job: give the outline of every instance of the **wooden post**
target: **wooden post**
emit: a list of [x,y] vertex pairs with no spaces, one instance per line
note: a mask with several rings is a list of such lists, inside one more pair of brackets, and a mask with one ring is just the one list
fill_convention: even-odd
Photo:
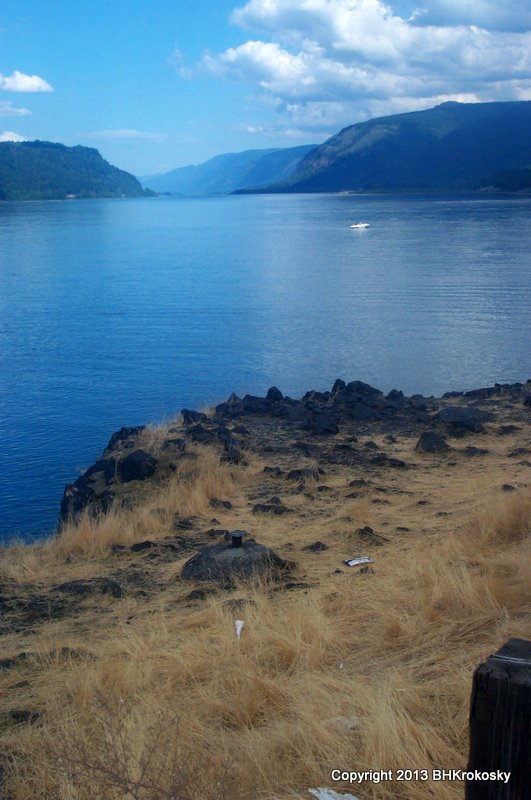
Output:
[[[474,675],[470,711],[470,746],[465,795],[466,800],[531,800],[531,640],[511,639],[477,668]],[[508,780],[499,776],[502,772],[511,774]],[[486,773],[494,774],[485,780]]]

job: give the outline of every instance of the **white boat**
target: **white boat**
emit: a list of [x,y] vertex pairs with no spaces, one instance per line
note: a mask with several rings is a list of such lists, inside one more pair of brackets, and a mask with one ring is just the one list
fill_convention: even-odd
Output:
[[350,225],[351,230],[352,229],[365,229],[371,226],[369,225],[371,224],[364,222],[357,222],[359,223],[354,223]]

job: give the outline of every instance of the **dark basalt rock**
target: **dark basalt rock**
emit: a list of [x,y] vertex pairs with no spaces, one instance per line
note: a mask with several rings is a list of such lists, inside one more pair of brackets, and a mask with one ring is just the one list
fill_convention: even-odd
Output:
[[30,657],[31,653],[24,651],[10,658],[0,659],[0,671],[5,671],[10,670],[14,668],[25,661]]
[[240,450],[236,447],[231,445],[231,446],[225,448],[224,454],[221,458],[221,462],[227,463],[238,464],[242,463],[242,456]]
[[258,503],[253,506],[252,511],[253,514],[263,513],[266,514],[281,515],[289,511],[288,507],[274,503]]
[[522,429],[518,425],[508,424],[506,425],[500,425],[496,430],[497,435],[510,435],[517,432]]
[[119,431],[113,433],[105,450],[106,453],[113,451],[119,443],[128,442],[137,438],[146,428],[145,424],[140,426],[130,427],[123,426]]
[[99,473],[103,478],[106,483],[110,483],[112,479],[116,477],[117,471],[117,461],[113,458],[99,460],[82,474],[81,478],[85,484],[89,478],[95,477]]
[[376,545],[378,546],[388,542],[389,540],[385,537],[380,534],[375,533],[373,529],[369,526],[365,526],[365,527],[357,529],[356,532],[357,536],[364,541],[369,544]]
[[299,481],[308,479],[309,480],[319,481],[321,474],[325,474],[322,469],[314,468],[297,468],[289,471],[286,476],[286,480],[294,480]]
[[346,384],[345,391],[346,394],[360,398],[371,398],[371,399],[383,396],[383,392],[361,381],[352,381]]
[[227,500],[222,500],[218,498],[211,498],[209,502],[210,506],[215,508],[232,509],[232,503]]
[[194,410],[182,409],[181,414],[185,425],[189,425],[207,420],[207,415],[201,412],[198,412]]
[[270,408],[270,403],[268,399],[250,395],[245,395],[242,400],[243,410],[248,413],[255,414],[267,413]]
[[232,434],[236,434],[244,437],[249,435],[250,431],[243,425],[236,425],[232,430]]
[[403,392],[399,390],[393,389],[386,396],[386,400],[391,400],[393,401],[400,400],[404,399],[404,394]]
[[482,456],[488,454],[489,450],[485,448],[481,448],[472,446],[468,446],[463,450],[463,454],[470,457]]
[[174,516],[172,522],[172,526],[174,530],[190,530],[194,527],[194,523],[193,519],[179,516],[178,514]]
[[36,595],[28,597],[18,598],[14,600],[13,607],[22,617],[24,623],[29,624],[37,623],[44,620],[58,619],[68,612],[68,605],[65,601],[54,599],[45,595]]
[[166,439],[162,445],[162,450],[169,449],[175,449],[181,453],[185,451],[186,445],[185,440],[179,437],[172,438]]
[[209,444],[215,441],[215,435],[213,431],[206,428],[200,423],[198,423],[189,428],[187,432],[191,439],[194,443],[205,444]]
[[208,595],[212,593],[212,590],[208,589],[193,589],[184,599],[185,602],[192,602],[201,601],[206,599]]
[[[124,427],[112,435],[103,457],[83,475],[65,488],[60,511],[60,525],[88,508],[90,514],[104,513],[124,495],[122,502],[131,502],[131,491],[113,488],[117,479],[123,482],[149,479],[155,472],[176,471],[179,459],[194,456],[185,450],[187,441],[222,446],[221,460],[232,464],[245,464],[242,456],[248,449],[257,446],[262,456],[269,453],[293,456],[295,447],[320,464],[338,464],[359,468],[404,468],[413,466],[378,451],[370,453],[370,446],[353,448],[343,440],[328,439],[342,431],[355,442],[354,432],[364,441],[372,436],[380,435],[393,444],[395,433],[417,436],[431,428],[419,441],[416,450],[443,453],[445,449],[435,437],[441,434],[457,436],[483,431],[483,423],[494,417],[477,404],[494,404],[497,398],[531,407],[531,382],[484,388],[465,393],[453,392],[444,396],[468,405],[447,405],[444,399],[415,395],[408,397],[396,389],[385,394],[365,382],[336,379],[330,391],[309,391],[299,401],[286,396],[274,385],[263,398],[249,394],[241,398],[234,394],[218,406],[213,417],[183,408],[184,426],[170,428],[168,435],[174,434],[163,443],[159,464],[155,456],[139,449],[139,436],[146,426]],[[318,436],[319,445],[308,441],[292,441],[296,436]],[[515,431],[515,427],[501,425],[498,429],[500,435]],[[264,470],[277,477],[283,473],[279,466]],[[248,428],[236,422],[237,418],[248,416]],[[527,452],[516,448],[513,455]]]
[[243,579],[261,576],[277,578],[284,575],[292,569],[294,565],[281,558],[273,551],[263,545],[253,541],[242,542],[239,547],[235,547],[228,543],[222,543],[205,547],[184,564],[181,574],[182,579],[203,582],[217,582],[225,586],[232,585],[234,579]]
[[218,426],[217,433],[217,438],[225,445],[230,445],[233,441],[233,434],[223,423]]
[[323,551],[328,549],[328,546],[324,543],[320,541],[317,541],[313,543],[304,547],[303,549],[310,552],[318,552]]
[[483,423],[492,419],[492,414],[471,406],[457,407],[452,406],[443,409],[435,415],[435,419],[447,426],[449,432],[457,436],[472,432],[477,433],[484,431]]
[[402,460],[397,458],[391,457],[384,453],[378,453],[371,458],[370,463],[375,466],[383,466],[400,469],[406,469],[408,466],[408,464]]
[[38,712],[32,711],[28,709],[12,709],[9,713],[9,717],[11,721],[15,724],[34,724],[40,719],[40,715]]
[[332,395],[336,395],[340,393],[345,390],[346,386],[346,384],[344,380],[340,379],[336,379],[333,385],[331,392]]
[[232,393],[226,402],[219,404],[215,407],[216,416],[221,417],[235,418],[241,415],[244,410],[242,400],[236,395]]
[[76,517],[95,497],[94,491],[80,478],[75,483],[66,485],[60,505],[59,522],[60,525]]
[[346,417],[354,421],[363,421],[377,419],[381,417],[381,409],[379,404],[368,404],[357,400],[344,405],[346,406],[344,410]]
[[278,388],[273,386],[268,391],[266,395],[266,400],[273,402],[282,402],[284,398],[283,394]]
[[300,402],[307,410],[314,411],[322,410],[325,405],[332,395],[328,392],[319,392],[314,390],[310,390],[304,394]]
[[315,435],[336,435],[339,431],[339,426],[330,413],[324,411],[313,416],[307,424],[306,429],[311,433]]
[[130,550],[132,553],[142,552],[146,550],[157,546],[157,544],[149,539],[144,541],[138,542],[131,545]]
[[449,451],[451,449],[443,436],[433,431],[427,431],[421,435],[415,446],[415,450],[419,452],[430,453],[440,453]]
[[84,579],[76,580],[63,583],[54,587],[54,591],[81,596],[87,596],[95,594],[108,594],[116,598],[123,598],[123,591],[120,585],[112,579],[99,577],[101,578]]
[[465,392],[464,397],[477,400],[482,400],[505,395],[514,396],[523,389],[523,383],[505,384],[495,383],[494,387],[485,387]]
[[157,459],[152,455],[141,449],[137,449],[130,454],[118,464],[117,473],[121,481],[125,483],[137,480],[142,481],[151,477],[154,473],[157,467]]
[[283,470],[278,466],[265,466],[263,469],[263,473],[272,475],[274,477],[278,477],[282,475],[283,474]]
[[[75,519],[86,507],[90,507],[90,511],[94,515],[98,513],[107,513],[114,500],[114,494],[110,488],[105,489],[101,494],[96,494],[93,487],[95,482],[101,480],[105,481],[105,470],[99,468],[109,462],[100,460],[94,467],[98,466],[97,470],[92,467],[72,484],[67,484],[60,504],[59,523],[59,529],[65,523]],[[111,475],[114,479],[114,468]],[[106,474],[110,477],[111,471]]]

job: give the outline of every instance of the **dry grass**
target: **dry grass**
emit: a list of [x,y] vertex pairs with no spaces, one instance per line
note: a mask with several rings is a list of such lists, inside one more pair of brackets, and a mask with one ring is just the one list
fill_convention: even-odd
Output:
[[[140,540],[148,538],[156,540],[169,532],[172,518],[176,515],[187,517],[206,514],[209,509],[209,500],[214,497],[234,496],[240,492],[253,472],[252,464],[244,471],[240,467],[220,462],[219,455],[214,449],[204,447],[194,453],[195,458],[181,462],[173,476],[155,491],[149,491],[133,509],[113,508],[108,514],[95,517],[85,513],[76,523],[64,527],[59,535],[48,540],[44,544],[37,542],[31,546],[21,545],[4,548],[0,565],[0,580],[11,580],[19,583],[36,582],[50,576],[50,570],[63,569],[65,563],[77,560],[87,565],[87,559],[102,559],[108,555],[113,544],[129,545]],[[157,433],[158,440],[163,440],[163,434]]]
[[[376,574],[333,573],[337,557],[325,554],[317,567],[308,555],[307,572],[317,583],[310,591],[276,592],[269,585],[240,587],[235,595],[247,603],[236,610],[218,593],[200,605],[172,603],[183,591],[170,582],[158,601],[122,600],[113,612],[98,618],[98,607],[90,604],[76,622],[56,622],[35,637],[32,649],[37,655],[0,677],[3,699],[0,751],[8,756],[7,783],[12,800],[229,800],[302,800],[311,786],[332,786],[330,770],[464,768],[468,753],[468,709],[472,672],[479,662],[511,636],[531,636],[531,494],[521,491],[514,495],[495,494],[488,505],[483,500],[460,527],[445,520],[446,531],[394,539],[378,550]],[[211,497],[230,497],[235,506],[226,518],[239,523],[249,512],[243,489],[259,474],[257,461],[246,469],[223,464],[212,450],[187,463],[139,509],[94,520],[86,518],[43,546],[6,549],[1,569],[4,580],[47,583],[62,573],[84,575],[106,567],[110,545],[163,536],[173,514],[209,518]],[[291,521],[255,519],[259,538],[270,544],[328,537],[349,554],[354,528],[378,521],[379,509],[364,499],[332,503],[324,519],[304,517],[301,500],[295,497],[292,505],[302,513]],[[458,800],[464,788],[456,782],[367,783],[345,788],[365,800]],[[30,708],[41,714],[36,724],[12,726],[6,720],[11,709]],[[87,654],[80,658],[56,654],[64,644]],[[246,621],[240,641],[236,639],[234,621]],[[408,497],[391,513],[409,514]],[[166,579],[178,570],[170,564]]]

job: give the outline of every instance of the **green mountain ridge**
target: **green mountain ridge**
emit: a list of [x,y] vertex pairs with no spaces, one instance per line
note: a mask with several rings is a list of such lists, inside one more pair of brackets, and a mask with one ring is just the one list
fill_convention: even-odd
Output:
[[139,181],[131,174],[115,167],[105,161],[96,149],[80,146],[68,147],[62,144],[38,141],[0,143],[0,200],[8,201],[61,199],[71,196],[79,198],[132,197],[144,196],[152,193],[144,191]]
[[527,189],[525,171],[531,167],[531,101],[510,102],[465,104],[453,102],[444,103],[431,109],[377,118],[347,127],[307,154],[290,177],[266,187],[267,192],[299,192],[457,190],[486,188]]
[[258,188],[286,179],[292,174],[303,157],[317,145],[303,145],[290,148],[280,148],[249,150],[236,153],[220,154],[201,164],[182,167],[161,175],[140,178],[142,184],[155,191],[190,196],[205,196],[219,194],[230,194],[242,188]]

